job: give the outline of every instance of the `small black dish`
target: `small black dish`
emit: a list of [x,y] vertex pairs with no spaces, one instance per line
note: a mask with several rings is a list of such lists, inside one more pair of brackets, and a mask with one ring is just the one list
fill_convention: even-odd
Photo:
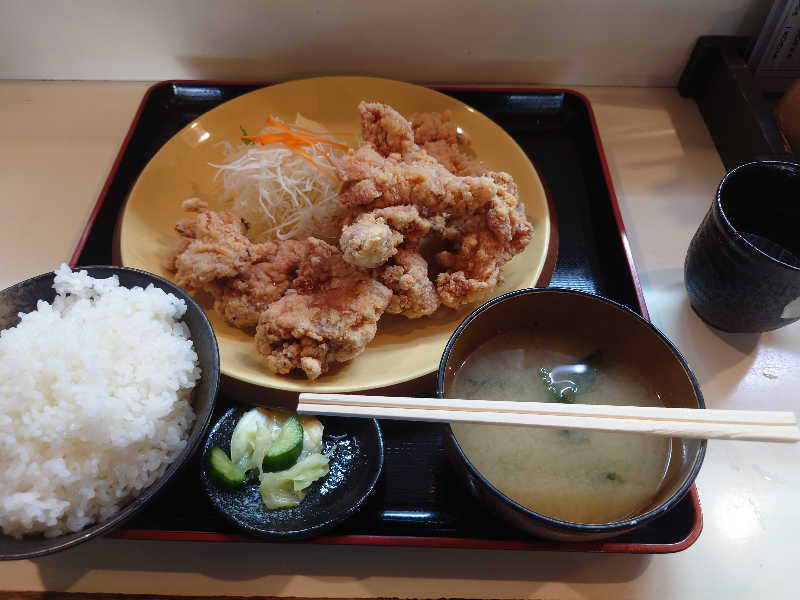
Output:
[[[373,490],[382,471],[384,456],[382,433],[377,420],[364,418],[318,417],[323,425],[323,452],[331,455],[329,474],[311,485],[306,496],[298,506],[284,509],[270,510],[263,505],[257,484],[250,484],[234,490],[227,490],[217,485],[203,468],[202,482],[211,503],[224,517],[250,535],[265,538],[293,540],[315,537],[331,530],[359,509]],[[203,456],[215,444],[230,453],[230,438],[239,419],[249,408],[232,408],[211,428],[203,448]]]
[[[203,311],[190,295],[174,284],[149,272],[129,268],[110,266],[74,267],[74,270],[86,270],[89,276],[100,279],[117,275],[120,285],[130,288],[137,286],[146,287],[151,284],[183,300],[188,305],[182,321],[188,326],[202,372],[201,377],[192,392],[192,402],[196,417],[185,446],[175,460],[158,479],[135,499],[110,518],[101,521],[76,532],[53,537],[35,535],[18,538],[0,534],[0,560],[31,559],[67,549],[100,535],[106,534],[124,523],[142,509],[186,463],[200,445],[210,422],[219,385],[219,356],[217,344],[212,328]],[[56,295],[53,287],[54,273],[50,272],[31,278],[0,291],[0,330],[16,326],[19,322],[18,312],[26,313],[35,310],[39,299],[52,303]]]

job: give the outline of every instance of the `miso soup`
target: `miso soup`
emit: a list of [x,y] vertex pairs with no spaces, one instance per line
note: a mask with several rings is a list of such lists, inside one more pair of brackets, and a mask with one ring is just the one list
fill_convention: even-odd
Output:
[[[670,457],[671,440],[662,437],[634,434],[454,423],[450,425],[464,453],[483,476],[505,495],[533,511],[560,520],[588,524],[597,524],[618,521],[640,513],[647,508],[663,480]],[[455,398],[549,402],[564,401],[590,404],[660,406],[657,390],[651,389],[638,372],[630,350],[623,347],[624,339],[599,347],[580,341],[567,341],[552,333],[542,334],[519,330],[491,338],[470,355],[458,371],[448,395]]]

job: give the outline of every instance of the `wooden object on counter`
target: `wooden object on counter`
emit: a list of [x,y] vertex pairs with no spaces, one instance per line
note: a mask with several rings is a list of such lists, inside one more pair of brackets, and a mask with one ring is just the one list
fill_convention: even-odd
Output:
[[798,79],[782,97],[778,103],[774,112],[776,121],[788,147],[792,150],[793,154],[797,154],[800,149],[800,81]]

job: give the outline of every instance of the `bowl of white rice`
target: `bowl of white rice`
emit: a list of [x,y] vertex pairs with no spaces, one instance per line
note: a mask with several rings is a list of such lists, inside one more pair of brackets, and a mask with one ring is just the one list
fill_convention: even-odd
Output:
[[189,295],[170,282],[145,271],[111,266],[82,267],[73,271],[64,264],[58,270],[25,281],[0,292],[0,559],[31,558],[59,551],[110,531],[137,513],[187,461],[198,448],[209,425],[219,381],[219,355],[214,333],[202,310]]

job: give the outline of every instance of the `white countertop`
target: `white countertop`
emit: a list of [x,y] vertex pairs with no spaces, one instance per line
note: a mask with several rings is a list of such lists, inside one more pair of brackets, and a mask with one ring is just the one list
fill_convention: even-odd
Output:
[[[800,444],[712,441],[697,481],[705,529],[695,543],[683,552],[665,555],[612,555],[511,551],[187,542],[164,542],[99,539],[42,559],[0,563],[0,590],[273,596],[463,598],[793,598],[797,596],[790,575],[800,559]],[[682,263],[689,240],[709,206],[724,169],[693,100],[680,98],[673,88],[578,88],[592,103],[651,320],[681,349],[696,373],[709,407],[797,410],[800,375],[800,323],[764,335],[724,334],[705,326],[689,308],[683,286]],[[0,188],[0,287],[51,269],[70,258],[148,83],[51,83],[0,81]]]

